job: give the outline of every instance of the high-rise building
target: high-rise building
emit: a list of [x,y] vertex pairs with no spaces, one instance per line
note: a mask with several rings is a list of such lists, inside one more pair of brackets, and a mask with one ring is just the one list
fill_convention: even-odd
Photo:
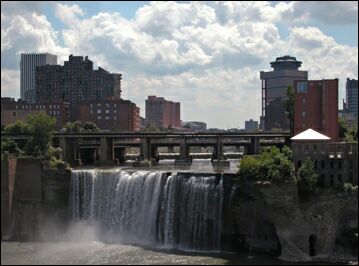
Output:
[[111,73],[99,67],[96,71],[93,68],[93,62],[86,57],[69,55],[69,60],[64,62],[64,66],[56,65],[49,65],[37,67],[36,74],[36,94],[37,100],[42,102],[54,99],[68,101],[70,104],[70,114],[71,120],[75,120],[78,112],[78,103],[84,100],[101,100],[110,97],[114,97],[120,100],[121,94],[121,82],[122,76],[121,74]]
[[248,131],[254,131],[258,129],[258,121],[254,121],[253,119],[248,120],[250,121],[245,121],[245,130]]
[[116,132],[125,131],[140,131],[140,110],[135,104],[130,101],[121,99],[109,98],[107,99],[97,100],[95,99],[91,100],[87,100],[79,102],[79,106],[77,115],[75,120],[84,121],[90,121],[95,123],[99,128],[107,130],[118,131]]
[[276,61],[270,63],[273,70],[268,72],[261,71],[260,75],[262,90],[262,105],[261,128],[266,130],[270,130],[273,128],[281,128],[287,130],[289,129],[289,120],[285,114],[285,107],[284,102],[286,98],[286,93],[288,86],[294,86],[294,80],[308,80],[308,72],[304,71],[298,70],[302,63],[303,62],[297,61],[295,57],[291,57],[288,55],[286,56],[276,58]]
[[166,101],[163,97],[149,96],[146,102],[146,123],[149,124],[154,123],[157,127],[162,128],[170,128],[168,127],[176,128],[181,128],[180,113],[180,103],[178,102]]
[[358,80],[352,79],[347,78],[346,87],[346,95],[345,112],[354,114],[357,118],[358,114]]
[[57,65],[57,56],[49,53],[21,53],[20,70],[20,96],[21,100],[29,102],[36,102],[35,83],[36,85],[35,72],[37,66],[50,65]]
[[323,134],[331,138],[332,141],[337,140],[339,135],[338,116],[338,87],[339,79],[325,79],[321,80],[311,80],[295,81],[294,126],[294,135],[310,128]]

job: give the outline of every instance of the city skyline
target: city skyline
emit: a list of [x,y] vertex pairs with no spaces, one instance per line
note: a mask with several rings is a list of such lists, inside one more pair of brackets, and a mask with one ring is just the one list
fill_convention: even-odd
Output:
[[88,56],[94,62],[95,67],[100,66],[111,72],[122,73],[123,97],[137,104],[141,109],[141,116],[145,117],[145,99],[150,95],[157,95],[176,102],[181,102],[181,117],[183,121],[205,121],[209,128],[214,127],[223,128],[244,127],[244,121],[251,119],[258,120],[261,113],[261,84],[258,72],[271,70],[270,63],[277,57],[287,55],[294,56],[303,63],[301,69],[307,71],[309,79],[330,79],[339,78],[339,108],[345,95],[346,77],[358,79],[358,45],[357,41],[358,7],[357,2],[341,2],[319,3],[287,2],[234,2],[218,3],[172,2],[98,3],[96,9],[93,3],[69,2],[39,3],[16,3],[2,2],[2,55],[1,92],[3,97],[20,98],[20,52],[48,52],[58,56],[58,64],[62,65],[70,54]]

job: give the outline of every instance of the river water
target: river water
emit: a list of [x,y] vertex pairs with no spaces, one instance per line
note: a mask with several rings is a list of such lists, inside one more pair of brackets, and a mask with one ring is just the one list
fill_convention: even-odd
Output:
[[25,243],[15,242],[1,242],[1,265],[15,264],[38,265],[56,265],[63,264],[68,265],[109,264],[132,265],[142,264],[147,265],[153,264],[160,265],[208,265],[212,264],[223,265],[254,265],[287,264],[274,258],[264,255],[255,255],[252,257],[245,253],[241,254],[227,253],[207,253],[189,252],[161,249],[150,249],[132,245],[114,244],[110,244],[93,241],[88,241],[84,242],[61,242],[39,243],[29,242]]

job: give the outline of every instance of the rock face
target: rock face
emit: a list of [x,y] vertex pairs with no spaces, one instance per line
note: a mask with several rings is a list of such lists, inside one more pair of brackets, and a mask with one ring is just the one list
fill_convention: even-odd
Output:
[[233,220],[230,226],[225,229],[235,236],[235,246],[248,248],[252,250],[268,252],[278,255],[280,259],[288,261],[300,261],[327,260],[335,261],[357,259],[357,250],[346,246],[358,226],[358,193],[339,194],[333,189],[324,190],[318,195],[303,202],[298,197],[297,185],[293,183],[282,184],[256,183],[249,184],[241,182],[237,182],[233,189],[231,213]]

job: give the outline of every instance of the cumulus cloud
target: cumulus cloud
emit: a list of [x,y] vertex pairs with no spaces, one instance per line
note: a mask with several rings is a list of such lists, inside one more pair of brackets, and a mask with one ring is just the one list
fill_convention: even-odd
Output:
[[[13,83],[14,72],[6,72],[10,69],[17,70],[19,62],[16,56],[23,51],[29,52],[37,46],[38,51],[45,51],[57,54],[60,62],[70,54],[86,55],[98,65],[107,69],[111,72],[123,73],[123,97],[135,102],[141,109],[141,114],[144,115],[144,103],[148,95],[159,95],[181,103],[182,120],[201,120],[207,122],[209,127],[243,127],[244,121],[251,118],[258,119],[260,115],[261,96],[259,70],[270,70],[269,62],[279,56],[290,54],[303,62],[302,70],[309,70],[309,78],[340,78],[341,98],[346,77],[357,78],[358,74],[357,47],[338,44],[334,38],[323,33],[320,28],[309,25],[299,25],[316,19],[329,24],[348,24],[357,19],[352,10],[357,10],[357,4],[339,4],[335,2],[325,5],[310,3],[308,8],[300,2],[150,2],[137,10],[133,19],[126,19],[117,12],[100,12],[90,17],[86,15],[82,6],[63,3],[54,4],[54,13],[64,24],[64,28],[58,33],[44,15],[35,10],[25,12],[2,15],[2,69],[4,60],[4,76],[9,74],[9,78],[2,77],[2,82]],[[289,36],[280,36],[279,27],[286,27]],[[58,44],[61,37],[64,45]],[[288,20],[291,26],[287,27]]]
[[294,1],[287,4],[281,4],[282,9],[280,15],[281,13],[281,18],[289,22],[292,21],[299,23],[302,22],[306,23],[312,20],[318,20],[330,25],[339,24],[337,25],[348,24],[358,24],[358,1]]
[[7,97],[18,98],[20,93],[19,89],[20,83],[19,79],[20,75],[20,71],[18,70],[1,69],[1,95],[5,97],[6,96]]

